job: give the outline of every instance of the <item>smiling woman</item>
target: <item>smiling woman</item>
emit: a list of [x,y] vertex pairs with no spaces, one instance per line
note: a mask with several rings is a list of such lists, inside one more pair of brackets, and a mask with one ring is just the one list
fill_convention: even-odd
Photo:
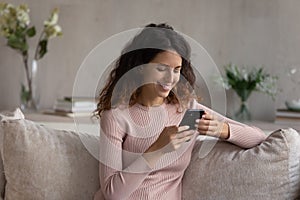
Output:
[[[181,199],[181,192],[182,178],[186,169],[189,164],[194,144],[199,134],[211,136],[228,141],[243,147],[250,148],[262,142],[266,137],[262,131],[254,127],[250,127],[227,118],[202,105],[196,101],[193,89],[195,81],[195,75],[190,62],[191,49],[186,40],[171,27],[165,24],[151,24],[146,27],[128,43],[110,74],[107,83],[100,93],[97,113],[100,118],[100,154],[99,175],[101,188],[94,197],[97,199]],[[201,109],[205,111],[201,118],[190,123],[195,125],[196,131],[188,126],[179,126],[184,114],[187,109]]]

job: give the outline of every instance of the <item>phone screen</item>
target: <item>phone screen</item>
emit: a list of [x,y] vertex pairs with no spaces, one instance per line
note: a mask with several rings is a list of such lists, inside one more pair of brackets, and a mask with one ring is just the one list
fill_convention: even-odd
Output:
[[185,113],[183,118],[182,121],[181,121],[179,126],[183,126],[187,125],[191,128],[188,129],[196,129],[194,125],[195,125],[195,120],[197,119],[201,119],[202,115],[206,112],[204,110],[200,109],[187,109]]

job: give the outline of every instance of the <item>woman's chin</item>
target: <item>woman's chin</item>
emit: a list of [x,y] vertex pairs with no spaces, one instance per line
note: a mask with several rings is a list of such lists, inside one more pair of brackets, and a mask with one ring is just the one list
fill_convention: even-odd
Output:
[[158,96],[165,98],[168,97],[169,94],[171,90],[169,89],[165,89],[161,86],[157,87]]
[[159,94],[159,96],[163,98],[167,98],[170,92],[171,91],[162,91],[164,92],[160,91]]

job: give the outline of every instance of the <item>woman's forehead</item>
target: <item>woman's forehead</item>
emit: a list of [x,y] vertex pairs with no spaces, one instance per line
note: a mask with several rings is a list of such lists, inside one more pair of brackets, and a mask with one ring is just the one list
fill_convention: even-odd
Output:
[[172,67],[177,67],[182,65],[182,59],[180,55],[176,52],[171,50],[169,51],[164,51],[157,54],[151,61],[151,63],[158,63]]

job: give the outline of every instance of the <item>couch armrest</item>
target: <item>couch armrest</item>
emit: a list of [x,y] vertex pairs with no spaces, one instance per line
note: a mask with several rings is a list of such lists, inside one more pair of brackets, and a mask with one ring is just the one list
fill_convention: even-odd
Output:
[[2,153],[3,166],[5,173],[6,182],[5,189],[5,198],[22,200],[33,199],[41,199],[45,200],[54,199],[91,199],[98,189],[100,188],[98,174],[99,162],[87,149],[83,141],[91,141],[89,144],[97,150],[100,137],[87,134],[70,131],[58,130],[48,128],[27,120],[22,119],[20,120],[9,120],[4,123],[0,123],[0,130],[3,129],[3,149]]
[[[183,182],[183,199],[203,199],[207,200],[222,199],[262,199],[266,200],[279,199],[300,199],[300,135],[294,129],[286,129],[273,132],[269,137],[258,146],[248,149],[244,149],[230,143],[221,141],[197,141],[195,145],[190,164],[184,175]],[[204,158],[197,156],[204,143],[214,142],[214,147]]]

